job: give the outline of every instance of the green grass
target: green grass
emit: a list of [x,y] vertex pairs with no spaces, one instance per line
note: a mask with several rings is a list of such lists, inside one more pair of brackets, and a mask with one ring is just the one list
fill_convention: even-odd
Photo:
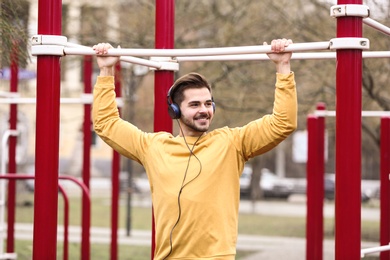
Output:
[[[240,214],[238,230],[240,234],[271,236],[279,236],[304,238],[306,230],[306,217],[273,216],[254,214]],[[91,225],[98,227],[110,227],[111,215],[111,202],[109,198],[93,198],[91,210]],[[33,206],[24,206],[27,204],[33,204],[33,199],[32,194],[18,194],[16,214],[16,222],[21,223],[33,223]],[[143,230],[151,230],[152,217],[150,208],[134,207],[133,206],[131,216],[132,229]],[[136,246],[120,245],[118,248],[118,259],[122,260],[129,259],[150,259],[150,246]],[[362,240],[369,241],[379,241],[379,221],[362,221]],[[70,217],[69,221],[70,225],[78,226],[81,222],[81,198],[70,198]],[[110,249],[108,244],[91,244],[91,259],[109,259]],[[31,259],[32,241],[16,241],[16,252],[18,252],[18,259]],[[326,218],[324,221],[324,232],[325,238],[334,239],[334,219]],[[80,259],[80,245],[77,243],[70,243],[69,248],[69,259]],[[125,228],[126,219],[125,206],[122,200],[120,203],[119,228]],[[60,197],[59,201],[58,222],[60,226],[63,222],[63,201]],[[252,252],[244,251],[237,251],[237,259],[241,259]],[[62,259],[62,243],[58,242],[58,259]],[[377,258],[364,258],[367,259],[379,259]]]
[[[150,259],[151,250],[149,246],[135,246],[119,245],[118,250],[118,259],[125,260],[129,259],[133,260],[138,259]],[[20,240],[15,241],[15,250],[18,255],[18,260],[28,260],[32,259],[32,241]],[[94,260],[95,259],[110,259],[110,248],[108,244],[91,244],[91,250],[90,259]],[[80,259],[80,245],[77,243],[69,243],[69,256],[68,254],[69,260]],[[58,243],[57,250],[57,259],[63,259],[63,248],[61,243]]]
[[[148,246],[140,246],[118,245],[118,259],[123,260],[139,260],[150,259],[151,253],[151,248]],[[18,240],[15,244],[15,248],[18,253],[18,260],[28,260],[32,259],[32,241]],[[110,259],[110,250],[109,245],[101,244],[92,244],[91,249],[90,260],[99,260]],[[80,248],[79,244],[73,243],[69,243],[69,259],[71,260],[80,259]],[[57,248],[57,259],[62,259],[63,257],[62,245],[60,244]],[[238,260],[250,254],[251,252],[246,251],[244,252],[237,252],[237,256],[236,259]]]

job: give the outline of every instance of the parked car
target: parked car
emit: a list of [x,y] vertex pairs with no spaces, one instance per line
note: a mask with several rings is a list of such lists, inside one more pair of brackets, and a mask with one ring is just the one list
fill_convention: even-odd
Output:
[[294,188],[294,184],[291,180],[284,178],[278,176],[271,172],[267,169],[263,168],[262,171],[260,181],[260,187],[263,193],[264,198],[282,198],[287,199],[292,193],[293,195]]
[[249,196],[251,191],[251,186],[252,172],[252,168],[249,166],[245,166],[239,181],[240,181],[240,192],[241,196]]
[[[276,175],[268,170],[267,168],[262,169],[260,184],[259,182],[260,188],[263,193],[264,198],[288,198],[293,192],[294,184],[290,180],[276,176]],[[245,166],[240,179],[240,192],[241,196],[245,197],[250,195],[251,190],[252,168],[249,166]]]
[[[325,174],[324,185],[324,195],[325,199],[332,200],[336,199],[335,198],[335,174]],[[370,200],[370,195],[368,194],[363,190],[362,189],[361,196],[361,200],[362,202],[366,202]]]
[[333,174],[326,174],[324,180],[324,195],[325,199],[330,200],[334,200],[335,196],[335,175]]

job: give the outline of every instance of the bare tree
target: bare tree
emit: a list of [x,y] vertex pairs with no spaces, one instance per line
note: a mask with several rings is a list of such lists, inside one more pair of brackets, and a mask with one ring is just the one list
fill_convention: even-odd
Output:
[[28,39],[27,26],[29,11],[29,2],[25,0],[1,0],[0,5],[0,69],[6,67],[10,65],[10,53],[16,53],[18,62],[20,66],[25,66],[27,62],[28,57],[27,42]]

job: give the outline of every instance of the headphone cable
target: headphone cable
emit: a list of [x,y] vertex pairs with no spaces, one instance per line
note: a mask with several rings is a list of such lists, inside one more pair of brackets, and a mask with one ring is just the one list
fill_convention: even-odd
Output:
[[[182,191],[184,188],[186,186],[197,178],[200,174],[202,170],[202,166],[201,162],[197,156],[195,155],[193,151],[196,145],[200,139],[202,135],[199,136],[191,148],[189,146],[186,139],[181,126],[179,120],[176,120],[179,126],[180,130],[183,135],[183,138],[188,149],[190,153],[187,164],[181,187],[179,191],[177,199],[178,199],[178,217],[174,225],[171,230],[170,235],[170,250],[168,254],[163,258],[163,260],[167,259],[171,254],[173,250],[173,232],[180,220],[181,216],[181,206],[180,199]],[[195,157],[199,163],[200,167],[200,169],[198,173],[193,179],[186,183],[185,182],[187,174],[189,167],[191,156]]]

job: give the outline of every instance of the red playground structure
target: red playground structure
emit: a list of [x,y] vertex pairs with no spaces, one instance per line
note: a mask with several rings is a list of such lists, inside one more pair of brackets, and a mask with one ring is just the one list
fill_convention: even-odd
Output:
[[[362,59],[366,57],[390,57],[389,52],[369,52],[369,40],[362,37],[362,27],[364,23],[390,36],[390,28],[381,25],[369,18],[369,9],[362,4],[362,0],[338,0],[338,4],[331,8],[331,15],[337,19],[337,37],[329,41],[314,43],[293,43],[287,49],[294,52],[293,59],[337,59],[336,74],[336,171],[335,228],[335,260],[360,259],[362,255],[372,252],[381,252],[381,260],[390,260],[389,245],[390,240],[389,215],[390,131],[390,116],[382,117],[381,150],[381,228],[380,247],[370,250],[361,251],[361,174],[362,68]],[[33,252],[33,260],[56,259],[57,237],[57,219],[59,178],[66,178],[58,174],[59,165],[60,87],[60,58],[65,55],[84,55],[85,93],[91,94],[92,55],[96,55],[91,48],[68,43],[66,37],[61,35],[62,0],[39,0],[38,9],[38,34],[32,38],[32,54],[37,57],[36,130],[35,173]],[[266,59],[265,53],[269,52],[269,46],[248,46],[240,47],[180,50],[174,48],[174,24],[175,0],[156,0],[155,49],[111,49],[108,55],[121,56],[121,60],[141,64],[155,68],[154,75],[154,116],[154,131],[173,131],[172,121],[166,111],[166,94],[174,81],[174,73],[180,61],[203,60],[239,60],[248,59],[259,60]],[[309,139],[308,184],[308,230],[306,259],[322,260],[322,193],[309,187],[322,187],[323,178],[317,170],[323,170],[324,146],[323,139],[324,115],[308,117]],[[77,183],[83,191],[83,214],[82,218],[81,259],[90,260],[90,206],[89,187],[90,183],[89,156],[91,123],[90,118],[91,102],[84,102],[84,137],[83,180],[80,184],[76,179],[67,178]],[[30,178],[16,173],[15,150],[17,134],[16,128],[17,116],[17,106],[14,102],[10,106],[9,159],[6,174],[0,178],[9,179],[8,190],[8,222],[7,245],[8,259],[14,258],[14,239],[13,228],[15,220],[15,179]],[[117,245],[119,177],[119,155],[114,153],[112,167],[113,173],[112,178],[111,247],[110,256],[113,260],[118,258]],[[15,61],[11,67],[11,92],[17,92],[17,65]],[[151,258],[153,259],[155,229],[152,225]],[[307,53],[298,53],[316,50],[335,50],[335,52]],[[137,57],[161,57],[161,60],[145,60]],[[120,96],[120,80],[117,81],[117,96]],[[176,62],[172,63],[167,57],[175,57]],[[317,171],[317,179],[311,171]],[[64,252],[64,260],[68,256]]]

